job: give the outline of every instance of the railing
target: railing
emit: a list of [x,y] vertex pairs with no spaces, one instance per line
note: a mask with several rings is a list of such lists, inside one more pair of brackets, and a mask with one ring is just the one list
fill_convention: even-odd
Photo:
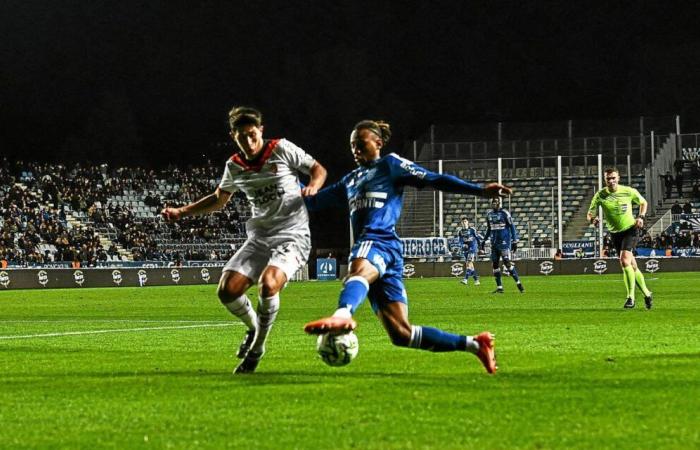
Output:
[[[673,223],[674,215],[672,215],[670,210],[669,210],[657,220],[655,224],[650,227],[648,231],[651,236],[655,236],[656,234],[660,234],[664,231]],[[677,221],[680,216],[677,214]]]

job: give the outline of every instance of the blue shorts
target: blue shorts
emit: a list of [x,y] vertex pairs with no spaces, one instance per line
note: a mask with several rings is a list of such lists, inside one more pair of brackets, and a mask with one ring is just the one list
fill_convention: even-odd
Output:
[[476,259],[476,254],[478,254],[474,251],[464,251],[463,254],[463,256],[466,262],[474,262]]
[[366,258],[379,272],[379,278],[370,285],[368,296],[372,308],[375,313],[388,303],[397,302],[408,304],[406,291],[402,280],[403,276],[403,268],[402,247],[400,242],[392,243],[368,240],[360,240],[355,243],[351,250],[349,261],[359,258]]
[[491,259],[492,263],[497,264],[501,258],[505,261],[507,260],[510,261],[511,259],[511,254],[510,247],[498,248],[497,246],[493,246],[491,252]]

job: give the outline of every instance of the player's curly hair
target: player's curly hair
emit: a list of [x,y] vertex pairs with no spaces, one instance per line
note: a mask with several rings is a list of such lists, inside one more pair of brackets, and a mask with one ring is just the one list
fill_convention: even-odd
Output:
[[255,108],[243,106],[232,107],[229,113],[229,124],[231,129],[244,125],[250,125],[261,126],[262,122],[262,113]]
[[362,120],[355,125],[354,130],[357,131],[364,129],[367,129],[371,131],[382,139],[385,145],[388,143],[392,135],[390,125],[389,123],[379,120],[376,121],[372,120]]

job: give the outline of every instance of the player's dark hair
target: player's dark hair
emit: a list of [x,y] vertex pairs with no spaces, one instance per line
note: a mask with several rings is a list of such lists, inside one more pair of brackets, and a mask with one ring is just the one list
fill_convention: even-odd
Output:
[[388,143],[392,135],[389,123],[380,120],[376,121],[372,120],[364,120],[359,122],[355,125],[354,130],[357,131],[364,129],[367,129],[371,131],[382,139],[385,145]]
[[245,125],[250,125],[261,126],[262,122],[262,113],[256,109],[251,107],[239,106],[237,107],[233,107],[229,113],[229,125],[232,130],[237,127]]
[[609,174],[614,172],[619,174],[620,173],[617,168],[613,167],[609,167],[604,170],[604,174]]

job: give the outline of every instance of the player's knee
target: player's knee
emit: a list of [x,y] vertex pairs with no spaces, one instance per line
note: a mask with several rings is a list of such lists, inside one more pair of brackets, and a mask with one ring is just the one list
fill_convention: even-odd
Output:
[[262,297],[265,298],[273,296],[280,292],[284,284],[283,280],[280,280],[271,274],[263,274],[260,280],[259,287],[259,292]]
[[230,303],[241,295],[234,291],[224,284],[220,284],[217,289],[217,295],[221,303],[226,304]]

